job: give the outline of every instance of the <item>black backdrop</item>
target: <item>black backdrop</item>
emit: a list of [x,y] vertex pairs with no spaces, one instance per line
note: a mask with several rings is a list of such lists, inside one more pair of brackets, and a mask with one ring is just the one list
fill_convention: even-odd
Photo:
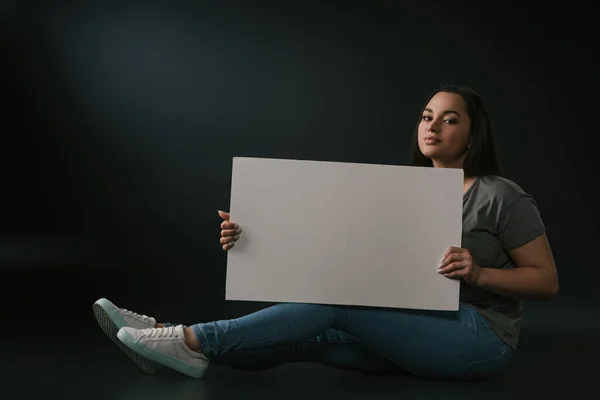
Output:
[[578,303],[583,319],[593,303],[600,304],[596,283],[600,276],[596,252],[599,235],[596,191],[598,64],[594,55],[593,13],[572,1],[555,9],[521,3],[415,2],[367,1],[337,5],[332,2],[106,2],[7,1],[1,6],[3,85],[1,168],[0,283],[3,297],[3,317],[16,321],[62,323],[65,317],[83,332],[98,332],[91,311],[92,301],[105,296],[121,305],[168,320],[189,322],[238,316],[265,304],[224,301],[225,255],[218,244],[220,220],[216,210],[228,208],[232,156],[246,156],[393,164],[407,164],[410,138],[419,110],[429,92],[442,83],[467,84],[482,93],[489,101],[502,160],[510,177],[537,198],[560,272],[561,294],[553,303],[543,303],[538,319],[557,319],[556,304]]

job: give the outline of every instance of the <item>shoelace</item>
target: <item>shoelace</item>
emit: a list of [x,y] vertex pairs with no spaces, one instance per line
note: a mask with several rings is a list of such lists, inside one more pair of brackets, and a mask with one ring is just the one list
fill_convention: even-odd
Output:
[[121,311],[130,315],[141,319],[147,322],[147,323],[151,323],[152,321],[150,317],[146,315],[139,314],[129,310],[122,308]]
[[178,334],[175,330],[175,326],[171,326],[169,327],[146,329],[144,330],[148,337],[153,338],[173,337],[177,338]]

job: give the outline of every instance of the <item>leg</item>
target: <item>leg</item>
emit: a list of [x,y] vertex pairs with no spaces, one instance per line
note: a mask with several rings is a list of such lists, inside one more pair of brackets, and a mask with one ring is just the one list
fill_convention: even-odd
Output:
[[193,331],[206,358],[217,360],[226,355],[252,350],[280,348],[307,341],[332,328],[345,331],[376,352],[415,375],[432,378],[477,378],[493,376],[503,370],[511,351],[494,333],[487,322],[471,307],[462,304],[458,312],[435,312],[363,307],[333,306],[310,304],[280,304],[240,318],[193,325],[189,328]]
[[[345,332],[333,329],[329,329],[316,337],[303,342],[275,348],[264,348],[234,352],[230,352],[212,359],[211,363],[232,368],[250,371],[257,371],[275,368],[287,363],[310,362],[341,369],[373,374],[407,374],[407,371],[402,368]],[[167,323],[156,323],[156,328],[174,326],[179,324]],[[192,348],[199,349],[199,345],[187,344]]]
[[277,367],[287,363],[295,363],[299,362],[316,363],[323,365],[346,370],[374,374],[406,374],[405,370],[348,334],[339,330],[329,329],[319,336],[304,342],[283,347],[248,350],[233,352],[213,358],[211,363],[232,368],[253,371],[259,371]]
[[[218,357],[213,357],[212,362],[221,365],[240,369],[257,371],[276,367],[288,362],[314,362],[342,369],[374,374],[407,374],[403,369],[348,334],[338,330],[330,329],[309,340],[284,347],[271,347],[234,351]],[[138,329],[127,327],[119,330],[117,336],[125,346],[141,356],[179,371],[192,377],[201,378],[209,362],[202,353],[191,351],[198,348],[198,343],[191,328],[185,329],[183,325],[176,325],[169,323],[159,324],[153,329]]]

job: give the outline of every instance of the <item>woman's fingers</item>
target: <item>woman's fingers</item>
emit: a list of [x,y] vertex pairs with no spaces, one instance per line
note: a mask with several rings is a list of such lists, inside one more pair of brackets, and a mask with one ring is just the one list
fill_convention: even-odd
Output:
[[221,230],[221,237],[229,237],[238,235],[242,233],[242,231],[239,227],[238,229],[227,229]]
[[220,242],[222,244],[226,244],[234,242],[238,240],[239,239],[239,235],[234,235],[236,236],[229,236],[221,237]]
[[221,237],[220,242],[222,246],[223,250],[227,251],[231,249],[239,238],[242,231],[237,223],[230,221],[230,214],[220,210],[218,212],[223,221],[221,224]]
[[239,225],[234,222],[230,221],[223,221],[221,224],[221,229],[235,229],[239,228]]
[[221,232],[221,237],[220,242],[222,246],[223,250],[227,251],[231,249],[239,238],[242,231],[239,227],[236,229],[223,229]]

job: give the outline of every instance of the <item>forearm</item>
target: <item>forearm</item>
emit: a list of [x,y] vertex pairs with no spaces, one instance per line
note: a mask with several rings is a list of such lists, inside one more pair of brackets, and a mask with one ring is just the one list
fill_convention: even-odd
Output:
[[556,277],[540,268],[523,266],[511,269],[481,268],[478,280],[476,286],[480,287],[485,290],[510,298],[517,299],[546,299],[554,297],[558,290],[558,282]]

